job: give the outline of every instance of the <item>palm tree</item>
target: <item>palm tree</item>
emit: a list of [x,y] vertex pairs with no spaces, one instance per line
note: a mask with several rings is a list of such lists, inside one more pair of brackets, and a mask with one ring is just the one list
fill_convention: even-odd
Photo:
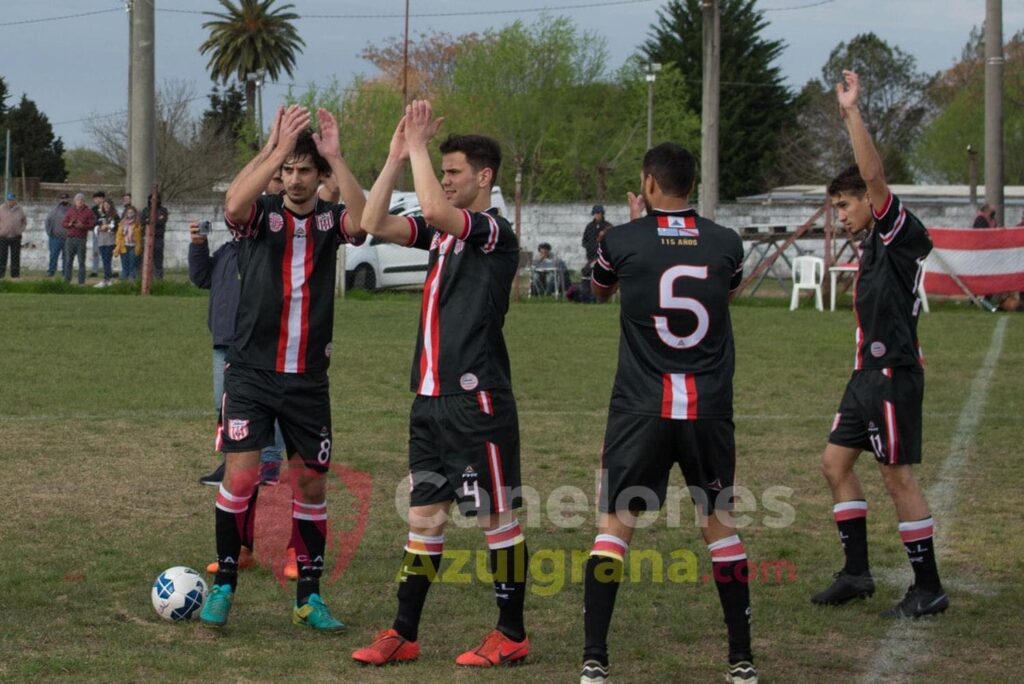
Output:
[[245,93],[248,112],[254,112],[256,82],[247,79],[247,74],[263,69],[271,81],[276,81],[282,72],[292,77],[296,57],[305,45],[292,22],[300,17],[296,13],[288,11],[295,7],[290,3],[271,9],[276,0],[238,0],[237,5],[229,0],[218,0],[226,12],[203,12],[216,18],[201,25],[210,31],[209,37],[200,47],[200,54],[212,53],[207,66],[214,81],[226,82],[233,77],[245,85]]

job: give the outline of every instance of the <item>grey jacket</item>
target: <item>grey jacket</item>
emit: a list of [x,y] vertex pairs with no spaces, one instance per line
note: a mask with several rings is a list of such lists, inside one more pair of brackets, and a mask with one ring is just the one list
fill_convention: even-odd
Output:
[[50,210],[45,222],[45,232],[48,237],[63,239],[67,238],[67,230],[63,227],[62,223],[65,216],[70,207],[70,202],[60,202]]

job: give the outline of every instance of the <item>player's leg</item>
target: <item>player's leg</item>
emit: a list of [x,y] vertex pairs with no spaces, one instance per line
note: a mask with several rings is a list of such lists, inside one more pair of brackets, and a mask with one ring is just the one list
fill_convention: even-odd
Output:
[[438,442],[435,435],[435,399],[416,396],[410,412],[409,445],[410,491],[409,532],[403,551],[398,580],[396,617],[391,628],[381,631],[369,645],[352,652],[352,659],[368,665],[383,665],[414,660],[419,656],[418,628],[425,600],[440,568],[444,545],[444,529],[455,494],[440,459]]
[[862,385],[873,371],[861,371],[854,374],[846,388],[833,424],[821,463],[822,472],[829,486],[833,500],[833,516],[845,557],[843,568],[835,574],[829,587],[811,597],[813,603],[821,605],[840,605],[856,598],[870,597],[874,592],[874,581],[870,574],[867,538],[867,504],[861,484],[854,470],[858,457],[863,450],[871,448],[868,428],[874,417],[864,415],[863,405],[857,398],[863,391]]
[[636,516],[643,510],[658,510],[663,502],[672,461],[672,420],[609,411],[602,456],[598,530],[584,572],[584,647],[581,683],[604,682],[609,674],[608,634],[618,592],[624,573],[624,562],[636,523]]
[[[289,546],[295,549],[298,568],[293,623],[320,631],[336,632],[345,629],[344,623],[334,617],[321,596],[320,581],[323,571],[326,543],[328,508],[326,497],[326,475],[330,465],[333,446],[329,386],[326,372],[289,375],[281,374],[280,379],[286,389],[280,397],[275,416],[291,452],[289,460],[288,477],[292,493],[292,531]],[[271,443],[274,438],[272,422],[267,438],[261,446]]]

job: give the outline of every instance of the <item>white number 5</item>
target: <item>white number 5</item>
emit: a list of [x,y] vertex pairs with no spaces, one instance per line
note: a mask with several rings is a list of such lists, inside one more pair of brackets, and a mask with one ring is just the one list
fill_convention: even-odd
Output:
[[696,346],[706,336],[709,326],[709,315],[707,310],[697,299],[675,296],[673,292],[676,279],[686,277],[703,280],[707,279],[707,266],[698,266],[679,265],[666,270],[661,277],[659,288],[659,305],[661,309],[690,311],[697,317],[697,327],[691,334],[679,337],[669,329],[668,319],[664,316],[653,316],[655,327],[660,339],[667,345],[675,349],[684,349]]

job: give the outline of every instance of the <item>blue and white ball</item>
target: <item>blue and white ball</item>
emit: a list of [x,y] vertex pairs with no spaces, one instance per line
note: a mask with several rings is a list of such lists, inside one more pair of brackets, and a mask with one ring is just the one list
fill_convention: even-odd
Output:
[[203,604],[207,591],[207,584],[196,570],[183,566],[175,566],[164,571],[154,582],[151,593],[152,604],[158,615],[164,619],[173,622],[190,620],[197,615]]

